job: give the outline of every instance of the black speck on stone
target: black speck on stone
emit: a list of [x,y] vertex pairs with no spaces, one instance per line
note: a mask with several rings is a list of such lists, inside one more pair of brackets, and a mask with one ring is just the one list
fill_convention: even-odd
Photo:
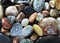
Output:
[[34,13],[36,11],[32,8],[34,7],[28,6],[27,5],[24,9],[25,14],[26,14],[30,15]]
[[0,43],[12,43],[9,37],[6,36],[1,33],[0,34]]

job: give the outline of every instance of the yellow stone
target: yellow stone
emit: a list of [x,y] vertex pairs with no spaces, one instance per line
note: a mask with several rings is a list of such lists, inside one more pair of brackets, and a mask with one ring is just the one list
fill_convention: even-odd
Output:
[[33,25],[33,29],[39,36],[43,36],[43,32],[40,26],[36,24]]

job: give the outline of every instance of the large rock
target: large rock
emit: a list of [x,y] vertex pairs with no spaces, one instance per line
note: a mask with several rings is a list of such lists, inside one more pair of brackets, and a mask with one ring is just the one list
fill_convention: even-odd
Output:
[[38,12],[39,12],[43,9],[45,2],[45,0],[34,0],[33,5],[34,9]]

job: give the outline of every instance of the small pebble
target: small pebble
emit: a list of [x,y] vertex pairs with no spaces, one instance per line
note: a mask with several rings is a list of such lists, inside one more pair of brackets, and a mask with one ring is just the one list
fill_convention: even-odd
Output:
[[41,21],[43,18],[44,17],[42,13],[38,13],[36,19],[37,21]]
[[23,39],[19,42],[22,43],[33,43],[33,41],[29,39]]
[[22,12],[20,12],[16,18],[17,23],[18,22],[21,22],[25,16],[26,15]]
[[29,22],[32,23],[34,22],[38,13],[37,14],[36,12],[32,14],[29,18]]
[[23,28],[22,33],[22,35],[26,37],[27,36],[28,36],[32,33],[33,29],[34,28],[30,25],[27,25],[27,26]]
[[24,18],[21,23],[22,26],[27,26],[29,24],[29,20],[26,18]]
[[47,2],[45,2],[45,9],[48,10],[49,10],[50,6],[49,8],[49,3]]
[[43,36],[43,32],[40,26],[36,24],[33,25],[33,29],[39,36]]

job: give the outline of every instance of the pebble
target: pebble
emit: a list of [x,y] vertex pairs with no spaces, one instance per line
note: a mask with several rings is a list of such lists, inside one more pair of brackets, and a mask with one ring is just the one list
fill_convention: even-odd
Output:
[[21,22],[25,16],[26,15],[22,12],[20,12],[16,18],[17,23],[18,22]]
[[33,41],[29,39],[23,39],[19,42],[22,43],[33,43]]
[[51,9],[50,12],[50,16],[53,17],[58,17],[59,15],[57,10],[55,9]]
[[2,27],[6,29],[11,29],[11,24],[9,23],[7,18],[2,18]]
[[33,29],[39,36],[43,36],[43,32],[40,26],[36,24],[33,25]]
[[34,0],[33,4],[34,10],[36,10],[38,12],[42,11],[43,8],[45,3],[45,0],[37,0],[39,1],[35,0]]
[[45,2],[45,9],[48,10],[49,10],[50,7],[48,2]]
[[23,28],[22,33],[22,35],[26,37],[30,35],[32,33],[33,29],[34,28],[30,25],[27,25],[27,26]]
[[29,20],[26,18],[24,18],[21,23],[22,26],[27,26],[29,24]]
[[8,20],[10,24],[13,24],[16,18],[15,16],[7,16]]
[[0,19],[3,18],[4,14],[3,16],[3,9],[1,3],[0,6]]
[[54,8],[55,6],[55,1],[51,0],[49,2],[50,7]]
[[10,6],[6,8],[5,13],[6,16],[10,15],[17,16],[18,15],[18,11],[16,7],[14,6]]
[[0,34],[0,43],[12,43],[12,42],[10,38],[6,36],[1,33]]
[[60,24],[60,17],[58,17],[57,20],[58,24]]
[[42,13],[38,13],[36,17],[37,22],[38,21],[41,21],[44,17]]
[[31,40],[36,41],[37,38],[38,40],[38,35],[35,33],[33,33],[30,38]]
[[22,38],[23,38],[22,33],[23,26],[19,23],[18,22],[14,24],[13,24],[12,28],[10,32],[11,36],[16,36]]
[[29,22],[32,23],[34,22],[38,13],[37,14],[36,12],[32,14],[29,18]]
[[42,14],[46,17],[47,15],[48,17],[50,12],[46,10],[45,10],[43,12],[42,10]]
[[7,35],[5,36],[10,36],[10,32],[7,32],[3,34]]
[[57,20],[55,18],[49,17],[48,18],[44,18],[39,24],[39,26],[41,26],[43,30],[45,36],[46,35],[56,35],[57,33]]
[[34,7],[28,6],[27,5],[24,9],[24,12],[28,15],[30,15],[34,13],[36,11],[32,8]]
[[56,0],[55,4],[57,5],[55,6],[57,10],[60,10],[60,0]]

